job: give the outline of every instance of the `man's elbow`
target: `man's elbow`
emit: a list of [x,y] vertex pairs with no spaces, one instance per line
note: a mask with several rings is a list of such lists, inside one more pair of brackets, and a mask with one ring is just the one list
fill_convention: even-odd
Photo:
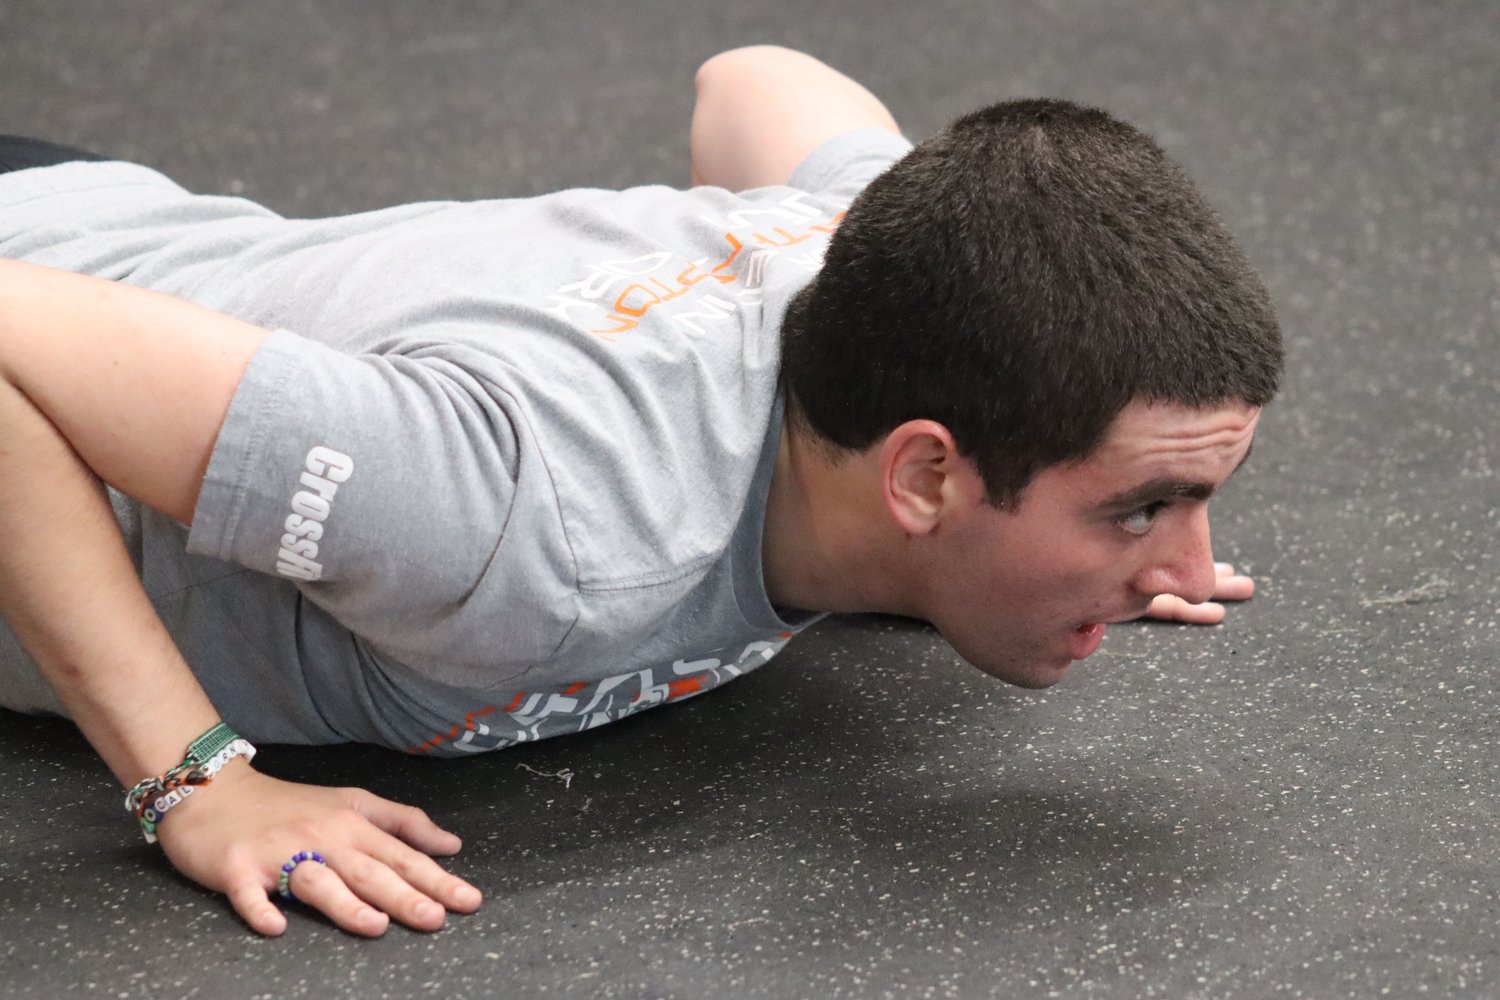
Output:
[[764,44],[741,47],[724,51],[706,60],[697,71],[694,82],[698,93],[717,84],[783,72],[790,66],[818,62],[812,56],[782,46]]

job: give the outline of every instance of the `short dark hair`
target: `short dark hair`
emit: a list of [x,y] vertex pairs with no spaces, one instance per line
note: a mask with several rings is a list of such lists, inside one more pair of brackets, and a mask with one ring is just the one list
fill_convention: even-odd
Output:
[[840,449],[864,450],[905,421],[926,417],[947,426],[962,453],[976,462],[991,504],[1013,504],[1039,470],[1085,458],[1099,446],[1118,413],[1136,398],[1198,407],[1238,401],[1261,406],[1275,395],[1283,359],[1280,331],[1264,286],[1215,213],[1184,173],[1147,135],[1101,111],[1050,98],[1003,102],[964,116],[893,165],[857,197],[833,236],[822,271],[793,301],[783,331],[782,376],[793,420]]

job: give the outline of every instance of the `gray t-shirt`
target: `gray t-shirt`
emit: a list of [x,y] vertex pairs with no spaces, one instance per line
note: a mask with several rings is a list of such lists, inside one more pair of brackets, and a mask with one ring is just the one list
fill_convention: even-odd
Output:
[[366,741],[427,754],[472,752],[584,729],[705,690],[769,660],[811,616],[773,610],[761,580],[760,535],[781,420],[777,382],[780,324],[789,300],[814,274],[840,213],[864,184],[910,148],[899,136],[868,129],[828,141],[800,166],[789,185],[734,194],[717,188],[572,190],[530,199],[417,204],[326,220],[288,220],[243,199],[192,195],[149,168],[121,163],[74,163],[0,176],[0,255],[116,279],[171,293],[276,331],[254,355],[221,429],[190,531],[155,512],[124,504],[122,520],[151,599],[224,718],[252,740],[298,742]]

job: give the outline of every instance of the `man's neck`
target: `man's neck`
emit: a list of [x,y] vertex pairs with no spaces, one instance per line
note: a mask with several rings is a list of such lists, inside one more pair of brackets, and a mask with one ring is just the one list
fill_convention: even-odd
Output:
[[909,587],[905,539],[888,514],[880,491],[878,448],[861,452],[839,452],[788,420],[782,431],[765,517],[762,547],[763,572],[769,598],[774,606],[838,612],[877,611],[918,615]]

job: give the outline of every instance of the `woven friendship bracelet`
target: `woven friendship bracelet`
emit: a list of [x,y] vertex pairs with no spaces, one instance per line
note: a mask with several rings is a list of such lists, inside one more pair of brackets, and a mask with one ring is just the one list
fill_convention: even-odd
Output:
[[165,813],[193,792],[195,788],[210,783],[218,772],[231,760],[240,755],[252,760],[257,751],[222,721],[190,744],[184,762],[161,776],[145,779],[130,790],[125,801],[126,809],[138,819],[146,843],[156,843],[156,828]]
[[236,732],[225,723],[220,722],[192,742],[187,750],[186,761],[204,763],[232,744],[240,738]]

